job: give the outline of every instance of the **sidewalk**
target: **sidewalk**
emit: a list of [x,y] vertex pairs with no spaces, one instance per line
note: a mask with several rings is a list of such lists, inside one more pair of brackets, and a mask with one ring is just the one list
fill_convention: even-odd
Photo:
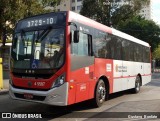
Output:
[[4,79],[3,82],[4,87],[3,85],[4,88],[2,89],[0,89],[0,95],[3,94],[4,94],[8,93],[9,89],[9,79]]

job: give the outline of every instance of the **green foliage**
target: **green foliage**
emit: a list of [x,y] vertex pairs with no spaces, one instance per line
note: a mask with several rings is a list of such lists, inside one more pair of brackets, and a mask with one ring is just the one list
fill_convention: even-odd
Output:
[[80,14],[84,15],[85,16],[95,20],[106,25],[109,23],[107,23],[109,19],[108,20],[109,11],[108,13],[109,9],[108,10],[109,5],[108,7],[103,5],[103,2],[106,0],[98,0],[100,1],[94,0],[84,0],[82,4],[82,8],[80,12]]
[[124,22],[123,21],[119,23],[118,30],[119,28],[119,30],[131,35],[144,41],[149,43],[151,46],[151,47],[152,53],[156,47],[157,49],[157,47],[160,42],[160,27],[155,24],[155,22],[149,20],[145,20],[145,19],[139,16],[138,17],[134,17]]
[[90,18],[95,20],[105,25],[111,26],[110,25],[112,24],[113,27],[116,28],[119,22],[124,21],[138,14],[140,9],[141,9],[141,6],[145,4],[148,4],[150,0],[127,0],[125,1],[129,4],[123,5],[123,6],[118,3],[114,0],[107,0],[110,2],[106,2],[106,0],[84,0],[82,4],[82,8],[80,12],[83,15]]
[[142,6],[145,5],[149,5],[151,1],[149,0],[126,0],[126,2],[128,2],[132,5],[131,8],[133,10],[138,13]]
[[120,24],[119,23],[123,21],[124,22],[137,14],[135,12],[133,9],[129,9],[132,7],[129,5],[123,5],[122,7],[118,8],[117,8],[115,12],[113,12],[111,20],[113,24],[113,27],[116,28],[118,28],[116,27]]
[[158,45],[158,46],[154,51],[152,55],[152,58],[155,59],[160,59],[160,45]]
[[45,7],[50,6],[54,7],[58,5],[59,3],[60,5],[61,0],[41,0],[42,5]]

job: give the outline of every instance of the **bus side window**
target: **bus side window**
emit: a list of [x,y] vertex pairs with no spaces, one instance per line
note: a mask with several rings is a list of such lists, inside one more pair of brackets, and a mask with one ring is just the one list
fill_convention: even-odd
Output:
[[89,35],[81,32],[79,34],[79,42],[78,43],[74,43],[73,38],[74,38],[73,35],[74,37],[73,33],[74,33],[72,30],[72,35],[71,39],[72,37],[71,49],[71,53],[75,55],[86,56],[90,55],[89,52]]
[[123,54],[122,58],[123,60],[128,61],[130,60],[130,44],[127,40],[123,39],[122,46],[122,53],[123,51],[122,56]]
[[92,37],[91,35],[88,35],[88,54],[89,56],[93,56],[94,54],[93,50]]
[[146,47],[143,47],[143,54],[144,52],[143,57],[143,62],[148,63],[150,62],[150,49]]
[[102,31],[96,30],[94,31],[93,42],[93,48],[94,56],[98,58],[106,58],[110,57],[110,48],[109,44],[110,42],[110,38],[107,36],[110,36],[106,33]]

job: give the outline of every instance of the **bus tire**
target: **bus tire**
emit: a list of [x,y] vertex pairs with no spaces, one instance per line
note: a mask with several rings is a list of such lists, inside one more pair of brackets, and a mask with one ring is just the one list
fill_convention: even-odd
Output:
[[102,105],[104,102],[106,98],[106,87],[104,82],[101,78],[98,82],[97,87],[96,85],[95,93],[93,101],[94,107],[98,107],[102,106]]
[[139,76],[137,76],[135,82],[135,88],[133,88],[133,93],[138,93],[140,90],[140,86],[141,82],[140,84],[141,81]]

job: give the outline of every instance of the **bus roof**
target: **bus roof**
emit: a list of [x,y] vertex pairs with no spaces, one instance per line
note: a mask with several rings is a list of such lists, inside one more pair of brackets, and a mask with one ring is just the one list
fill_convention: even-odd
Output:
[[132,36],[117,30],[113,28],[111,28],[95,21],[91,19],[76,13],[71,11],[69,11],[69,22],[74,21],[84,24],[88,26],[93,27],[95,28],[106,32],[120,37],[134,42],[145,46],[149,47],[151,46],[147,43],[143,41]]

